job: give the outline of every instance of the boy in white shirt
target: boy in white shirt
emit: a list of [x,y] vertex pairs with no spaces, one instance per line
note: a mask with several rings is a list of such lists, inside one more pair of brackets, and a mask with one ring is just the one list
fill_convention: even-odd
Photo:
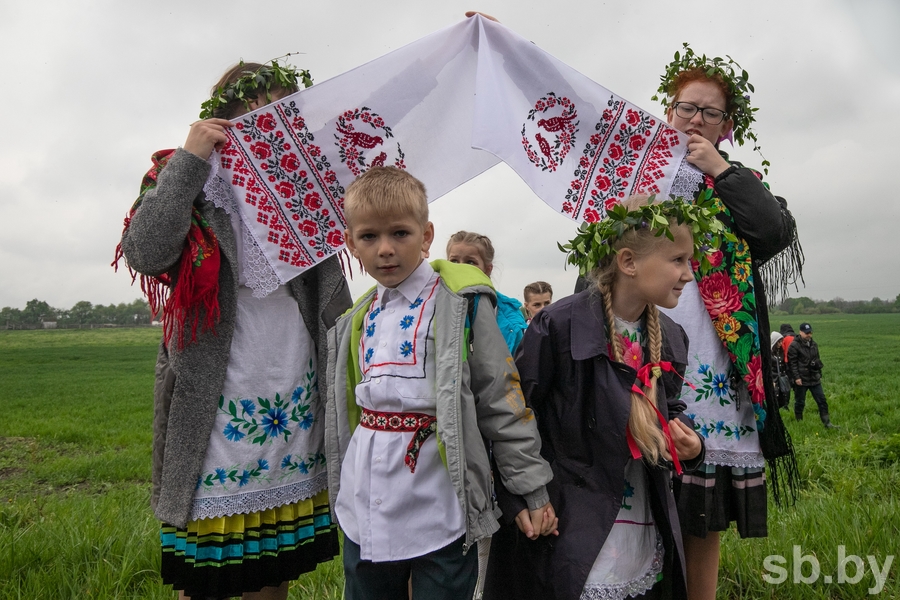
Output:
[[391,167],[374,167],[348,186],[345,200],[346,246],[378,283],[341,318],[329,334],[329,395],[326,412],[326,446],[333,511],[344,532],[345,597],[349,600],[405,597],[411,577],[413,598],[471,598],[476,590],[480,552],[470,551],[477,542],[488,539],[498,527],[485,439],[490,440],[500,476],[508,490],[523,496],[529,508],[516,517],[520,528],[531,538],[555,532],[557,522],[545,488],[553,473],[540,455],[540,440],[532,412],[524,403],[517,371],[494,318],[491,282],[478,268],[438,260],[430,264],[424,261],[434,237],[424,186],[407,172]]

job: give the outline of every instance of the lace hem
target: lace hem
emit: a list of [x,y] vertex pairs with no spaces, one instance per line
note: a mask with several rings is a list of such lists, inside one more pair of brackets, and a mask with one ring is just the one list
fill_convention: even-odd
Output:
[[705,463],[723,466],[749,468],[760,468],[765,466],[765,460],[761,452],[754,452],[750,453],[744,452],[736,452],[724,450],[714,450],[707,449],[705,457]]
[[322,472],[311,479],[305,480],[281,487],[221,497],[195,498],[192,503],[191,520],[219,517],[263,511],[310,498],[323,490],[327,488],[327,472]]
[[694,166],[687,162],[687,154],[681,162],[673,179],[669,192],[669,196],[681,197],[692,201],[697,191],[704,180],[704,174]]
[[656,550],[649,570],[643,575],[631,581],[619,584],[586,586],[581,593],[580,600],[622,600],[628,597],[636,596],[650,590],[657,581],[657,577],[662,570],[664,550],[662,538],[658,533]]
[[[275,290],[283,283],[266,258],[252,232],[241,217],[240,224],[244,249],[244,261],[242,274],[245,278],[247,287],[253,290],[252,295],[256,298],[263,298]],[[231,188],[218,174],[219,170],[218,154],[214,153],[210,159],[211,171],[203,189],[207,199],[230,215],[240,213]]]

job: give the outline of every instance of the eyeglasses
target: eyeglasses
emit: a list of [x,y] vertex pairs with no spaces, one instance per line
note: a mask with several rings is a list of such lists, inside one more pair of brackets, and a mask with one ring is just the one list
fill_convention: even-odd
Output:
[[687,102],[677,102],[672,105],[678,116],[685,119],[691,119],[700,110],[702,118],[705,124],[714,125],[718,125],[724,121],[726,114],[724,111],[715,108],[705,107],[700,107],[694,104]]

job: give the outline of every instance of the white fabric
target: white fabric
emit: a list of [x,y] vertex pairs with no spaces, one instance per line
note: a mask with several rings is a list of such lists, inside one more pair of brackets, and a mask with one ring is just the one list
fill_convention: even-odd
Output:
[[[403,463],[413,432],[378,431],[358,426],[350,440],[341,471],[341,486],[335,504],[337,519],[346,536],[360,546],[360,558],[377,562],[411,559],[445,547],[465,533],[465,519],[447,470],[440,457],[436,438],[433,434],[422,444],[414,473]],[[381,412],[414,412],[432,415],[436,413],[433,317],[438,276],[426,260],[397,288],[389,289],[379,285],[373,302],[366,315],[359,356],[362,379],[356,388],[356,403],[365,408]]]
[[327,487],[323,431],[319,423],[324,418],[324,403],[318,397],[314,343],[304,323],[296,301],[283,285],[264,299],[255,298],[247,287],[239,288],[234,332],[223,391],[192,507],[191,520],[266,510],[311,497]]
[[475,16],[371,62],[241,117],[228,132],[230,141],[218,156],[222,180],[232,187],[244,220],[281,284],[343,248],[343,198],[347,184],[374,164],[403,167],[424,182],[432,201],[501,161],[509,164],[550,207],[576,220],[599,220],[607,205],[635,193],[667,194],[678,169],[689,169],[684,161],[687,137],[587,78],[499,24]]
[[685,286],[677,307],[670,309],[659,308],[690,334],[689,359],[685,377],[696,389],[684,384],[680,398],[688,405],[684,412],[694,420],[695,428],[704,439],[706,447],[705,463],[739,467],[764,467],[765,463],[761,450],[754,413],[749,398],[743,402],[738,411],[730,379],[732,364],[723,343],[718,336],[701,297],[696,281],[691,281]]
[[263,254],[252,232],[243,220],[231,187],[219,174],[219,160],[215,154],[209,158],[211,172],[204,186],[204,192],[207,199],[230,215],[237,248],[239,269],[239,285],[248,287],[253,290],[254,297],[261,298],[272,292],[282,284],[274,270]]

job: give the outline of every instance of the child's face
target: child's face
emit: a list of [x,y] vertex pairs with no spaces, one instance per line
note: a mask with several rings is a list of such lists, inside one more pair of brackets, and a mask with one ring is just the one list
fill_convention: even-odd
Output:
[[486,263],[478,247],[467,243],[456,243],[449,246],[447,259],[453,263],[468,264],[476,267],[483,271],[486,275],[490,276],[493,265],[489,263]]
[[540,311],[551,303],[552,299],[552,295],[549,291],[541,294],[526,294],[526,301],[525,305],[531,319],[533,319]]
[[433,224],[429,221],[424,227],[414,218],[404,215],[377,215],[370,211],[363,210],[354,216],[353,222],[344,233],[349,251],[361,261],[366,271],[385,287],[392,288],[403,282],[419,265],[428,252],[434,236]]
[[634,259],[634,274],[631,278],[628,273],[620,274],[620,278],[631,283],[635,292],[634,298],[639,301],[667,308],[675,308],[685,285],[694,278],[689,259],[693,256],[693,239],[686,227],[678,227],[673,230],[674,242],[665,240],[653,251],[646,255]]

